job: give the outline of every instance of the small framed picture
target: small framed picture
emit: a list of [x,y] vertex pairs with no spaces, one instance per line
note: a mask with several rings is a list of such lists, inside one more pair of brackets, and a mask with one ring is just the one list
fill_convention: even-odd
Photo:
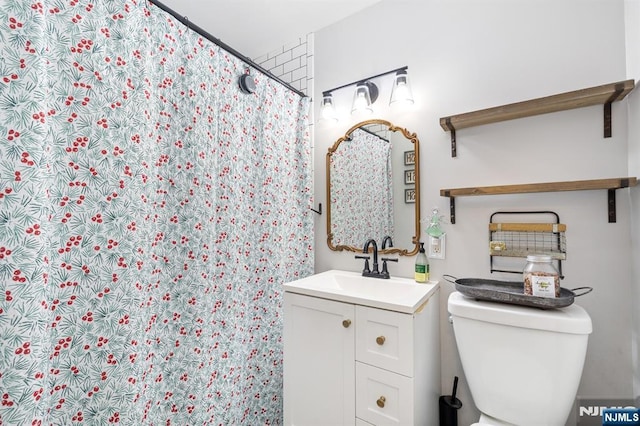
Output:
[[405,151],[404,154],[404,164],[407,165],[415,165],[415,151],[413,150],[411,151]]
[[411,170],[405,170],[404,173],[404,183],[407,184],[415,184],[415,170],[413,169],[409,169]]
[[405,203],[415,203],[415,188],[410,188],[412,189],[405,189]]

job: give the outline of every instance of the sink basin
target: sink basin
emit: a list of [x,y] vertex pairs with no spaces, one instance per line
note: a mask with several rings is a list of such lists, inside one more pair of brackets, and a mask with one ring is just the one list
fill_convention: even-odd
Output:
[[438,283],[431,281],[423,284],[419,284],[412,280],[404,278],[381,279],[368,277],[363,277],[360,273],[336,270],[331,270],[284,284],[285,291],[373,307],[407,313],[415,313],[438,288]]

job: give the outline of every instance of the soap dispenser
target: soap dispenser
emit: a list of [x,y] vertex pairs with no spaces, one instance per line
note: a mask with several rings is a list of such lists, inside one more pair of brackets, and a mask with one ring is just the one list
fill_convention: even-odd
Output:
[[426,283],[429,279],[429,265],[427,257],[425,251],[424,247],[424,243],[420,242],[420,246],[419,251],[416,257],[415,266],[415,281],[419,283]]

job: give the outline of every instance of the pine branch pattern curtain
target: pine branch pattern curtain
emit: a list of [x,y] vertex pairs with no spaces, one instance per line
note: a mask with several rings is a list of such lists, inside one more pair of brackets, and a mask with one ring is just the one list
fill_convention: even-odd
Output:
[[308,101],[260,74],[254,76],[258,90],[252,95],[241,94],[236,82],[244,69],[243,63],[146,2],[121,0],[53,2],[5,0],[0,7],[0,425],[72,425],[76,424],[177,425],[280,424],[282,399],[281,283],[313,273],[310,155],[307,121]]

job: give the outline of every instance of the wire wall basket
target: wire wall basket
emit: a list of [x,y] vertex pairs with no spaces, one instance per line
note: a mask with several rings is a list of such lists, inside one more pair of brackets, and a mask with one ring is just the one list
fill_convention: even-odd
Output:
[[[497,212],[492,214],[489,225],[489,242],[491,272],[522,273],[523,266],[519,270],[509,269],[501,269],[496,267],[494,257],[525,258],[529,255],[547,255],[557,262],[557,268],[562,279],[562,261],[566,259],[566,225],[559,223],[559,216],[553,211],[528,211],[526,212]],[[507,222],[495,221],[498,215],[512,219],[516,215],[527,215],[527,219],[533,219],[536,221],[526,222],[515,222],[511,220]],[[553,222],[548,221],[549,217],[554,218]],[[542,219],[547,219],[546,223],[540,220]]]

